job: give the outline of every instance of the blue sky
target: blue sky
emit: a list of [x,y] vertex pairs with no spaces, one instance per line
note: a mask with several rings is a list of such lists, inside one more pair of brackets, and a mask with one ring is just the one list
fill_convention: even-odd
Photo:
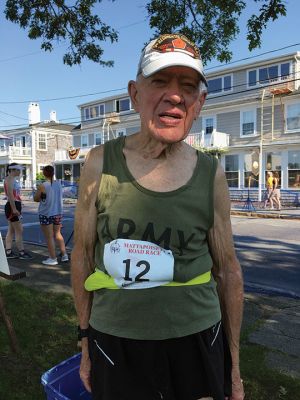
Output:
[[[60,121],[67,123],[78,123],[80,118],[77,105],[116,93],[125,92],[129,79],[134,79],[140,51],[151,35],[151,31],[148,26],[144,0],[117,0],[113,3],[108,0],[103,0],[98,8],[104,21],[120,32],[119,41],[115,44],[103,43],[104,53],[104,59],[113,59],[115,63],[113,68],[104,68],[90,61],[84,61],[81,66],[70,67],[63,64],[62,57],[66,48],[65,44],[59,44],[52,53],[46,53],[40,49],[40,42],[28,39],[25,31],[14,24],[5,20],[3,13],[3,7],[0,7],[0,66],[1,70],[0,81],[0,129],[7,129],[28,124],[28,105],[30,101],[39,101],[42,121],[48,119],[50,111],[55,110]],[[268,25],[267,29],[264,33],[262,47],[251,52],[248,51],[246,36],[246,21],[249,14],[256,5],[255,0],[249,0],[247,13],[240,19],[241,33],[231,46],[233,53],[232,61],[274,50],[295,44],[300,42],[299,34],[295,33],[299,24],[300,4],[299,0],[287,0],[287,16]],[[275,56],[300,50],[300,45],[280,51],[275,52],[269,56]],[[221,66],[218,61],[214,60],[207,67]],[[74,97],[69,99],[51,100],[64,97]],[[83,96],[91,93],[98,93],[97,95]],[[6,0],[1,0],[2,5]]]

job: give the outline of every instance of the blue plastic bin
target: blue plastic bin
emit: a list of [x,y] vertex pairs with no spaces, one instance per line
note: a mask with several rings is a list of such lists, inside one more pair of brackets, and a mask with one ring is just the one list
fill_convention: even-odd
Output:
[[91,396],[85,389],[83,385],[79,376],[79,369],[81,357],[81,353],[80,353],[62,362],[44,373],[41,378],[42,383],[47,396],[47,400],[91,400]]

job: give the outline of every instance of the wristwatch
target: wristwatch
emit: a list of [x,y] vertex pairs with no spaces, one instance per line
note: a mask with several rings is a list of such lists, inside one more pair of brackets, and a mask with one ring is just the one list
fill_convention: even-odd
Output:
[[82,339],[83,338],[88,337],[89,333],[89,328],[83,329],[79,328],[81,327],[79,325],[77,328],[78,337],[78,341],[81,341]]

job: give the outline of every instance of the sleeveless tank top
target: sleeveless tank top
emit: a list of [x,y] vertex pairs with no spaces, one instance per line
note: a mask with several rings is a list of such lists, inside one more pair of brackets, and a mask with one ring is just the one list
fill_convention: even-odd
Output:
[[[140,186],[129,171],[123,152],[125,138],[121,137],[105,143],[103,171],[96,206],[98,211],[97,220],[97,232],[98,236],[95,251],[95,268],[105,272],[103,261],[104,245],[118,238],[124,238],[151,242],[172,251],[174,258],[174,281],[186,282],[212,269],[212,261],[207,244],[207,234],[213,223],[213,185],[217,162],[215,158],[199,152],[196,168],[188,183],[176,190],[165,192],[155,192]],[[188,286],[166,287],[162,286],[148,289],[118,290],[101,289],[94,292],[90,323],[93,328],[108,334],[135,339],[156,340],[189,335],[206,329],[220,320],[220,309],[215,282],[212,277],[209,282],[204,284]]]
[[[20,195],[21,191],[21,187],[20,183],[16,180],[14,180],[13,185],[13,192],[14,200],[17,201],[21,201],[21,197]],[[8,196],[8,192],[7,183],[5,179],[4,184],[4,189],[6,196]]]
[[62,215],[62,189],[60,181],[53,181],[52,183],[47,181],[42,184],[45,188],[46,195],[46,199],[39,202],[38,213],[47,217],[58,215]]

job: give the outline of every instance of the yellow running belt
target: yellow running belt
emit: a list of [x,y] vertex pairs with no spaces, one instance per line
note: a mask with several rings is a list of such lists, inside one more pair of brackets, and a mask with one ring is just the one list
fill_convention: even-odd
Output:
[[[117,286],[113,278],[107,274],[100,270],[96,268],[94,273],[89,276],[86,280],[84,286],[87,291],[92,291],[102,289],[122,289],[118,286]],[[162,285],[163,286],[171,287],[180,286],[185,286],[202,284],[210,282],[211,276],[211,271],[206,272],[206,273],[199,275],[192,279],[184,283],[176,282],[175,281]]]

